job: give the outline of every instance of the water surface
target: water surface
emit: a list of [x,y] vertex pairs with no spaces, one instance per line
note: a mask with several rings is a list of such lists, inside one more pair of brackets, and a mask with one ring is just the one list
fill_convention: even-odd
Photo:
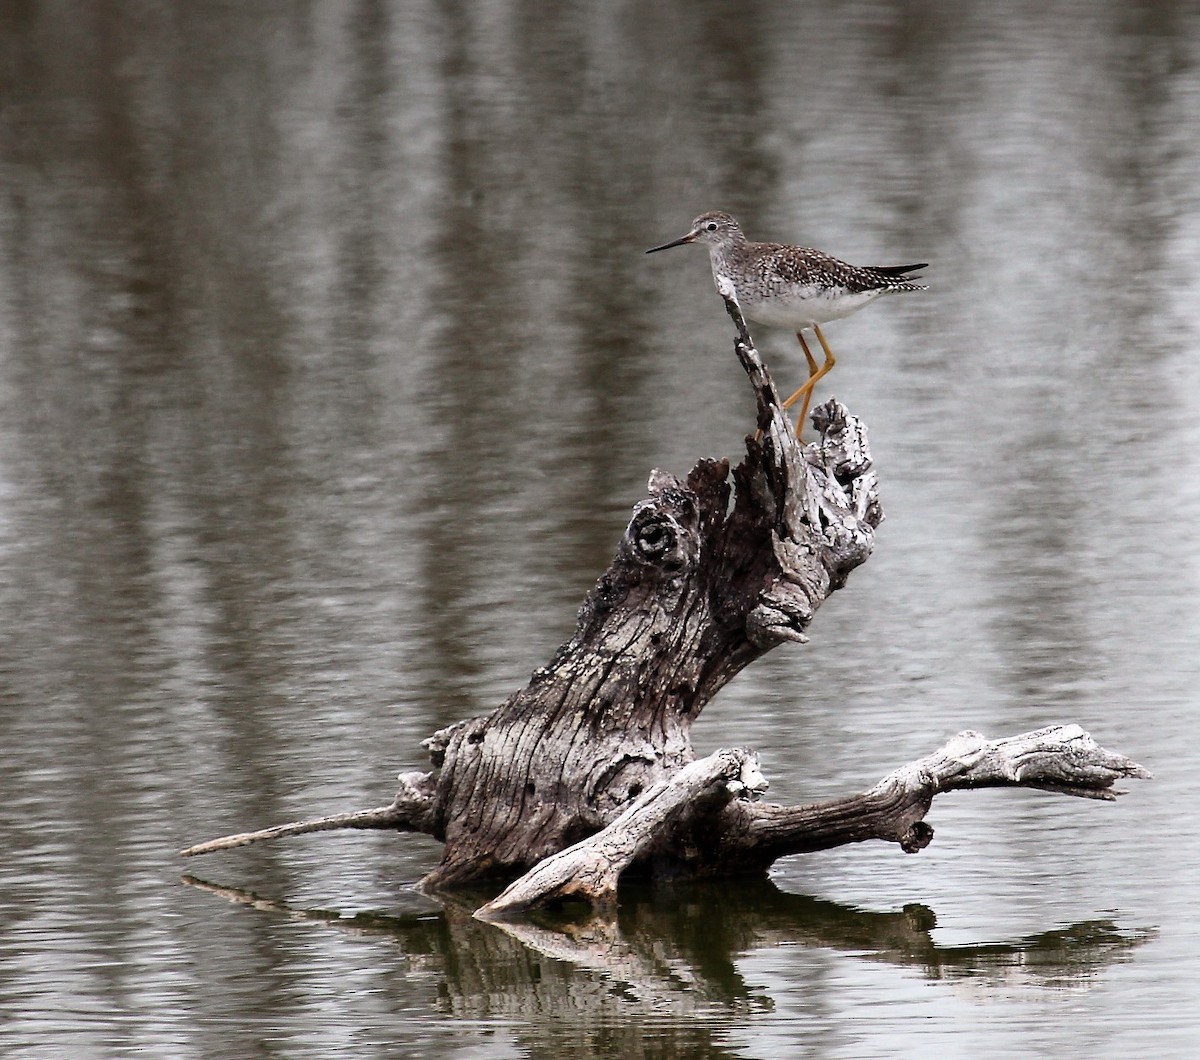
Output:
[[[1195,917],[1200,833],[1188,814],[1200,768],[1200,291],[1200,20],[1193,4],[691,4],[364,3],[335,5],[9,5],[0,16],[0,788],[7,809],[0,890],[0,1041],[15,1055],[283,1055],[592,1056],[1191,1055],[1200,1047],[1200,940]],[[612,932],[576,939],[542,923],[511,935],[412,890],[439,850],[422,836],[316,835],[183,864],[178,848],[216,834],[390,801],[394,773],[426,765],[419,741],[439,727],[498,705],[570,633],[580,598],[606,565],[653,466],[683,474],[698,457],[738,455],[754,409],[700,250],[643,256],[709,207],[734,211],[753,236],[811,243],[859,263],[929,260],[930,295],[888,300],[827,329],[840,363],[826,386],[869,423],[887,517],[873,558],[817,616],[810,646],[780,648],[725,689],[694,730],[698,748],[756,745],[780,802],[854,791],[968,726],[998,736],[1071,720],[1156,773],[1114,806],[1023,792],[960,793],[935,803],[933,845],[913,858],[880,844],[780,862],[767,885],[631,893]],[[799,382],[795,340],[765,331],[759,340],[784,389]]]

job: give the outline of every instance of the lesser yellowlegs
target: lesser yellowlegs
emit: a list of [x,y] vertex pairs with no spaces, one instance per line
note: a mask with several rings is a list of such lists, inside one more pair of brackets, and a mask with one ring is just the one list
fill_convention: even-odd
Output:
[[[819,325],[850,315],[885,293],[926,290],[928,286],[913,282],[912,271],[926,267],[927,263],[893,266],[854,266],[815,249],[784,244],[747,241],[738,221],[726,212],[712,211],[698,216],[685,236],[646,251],[651,253],[699,241],[707,246],[716,288],[725,295],[732,292],[744,315],[755,322],[794,330],[808,362],[809,379],[782,404],[786,410],[803,398],[797,431],[801,434],[815,385],[837,362]],[[803,329],[812,329],[825,353],[825,364],[818,366],[803,335]]]

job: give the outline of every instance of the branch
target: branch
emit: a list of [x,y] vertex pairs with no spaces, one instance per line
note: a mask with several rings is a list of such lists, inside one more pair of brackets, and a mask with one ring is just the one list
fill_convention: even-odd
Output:
[[716,796],[722,803],[736,797],[751,797],[766,789],[767,782],[758,769],[757,755],[745,749],[722,750],[682,768],[668,780],[660,782],[638,797],[616,820],[596,834],[543,860],[474,914],[482,920],[500,920],[519,914],[534,905],[569,896],[581,897],[604,909],[614,905],[618,879],[622,871],[668,829],[681,813],[703,799]]
[[1123,778],[1151,779],[1151,774],[1135,762],[1100,746],[1079,725],[1069,724],[1044,728],[1012,737],[990,741],[978,733],[965,730],[936,751],[889,774],[867,792],[821,804],[793,807],[761,804],[729,806],[725,813],[735,817],[725,835],[730,842],[720,859],[765,867],[780,857],[872,839],[895,842],[911,854],[930,844],[934,830],[923,821],[935,795],[948,791],[992,787],[1030,787],[1074,796],[1112,801],[1119,795],[1113,784]]
[[390,806],[338,814],[280,825],[261,830],[230,835],[197,844],[180,851],[180,856],[189,857],[247,845],[261,841],[314,832],[340,829],[383,830],[429,832],[432,807],[431,774],[412,772],[398,775],[402,787]]
[[927,758],[893,773],[880,784],[899,783],[916,784],[916,779],[908,779],[912,773],[931,774],[938,791],[1000,786],[1034,787],[1074,796],[1113,801],[1121,792],[1114,789],[1114,782],[1123,778],[1151,779],[1151,774],[1132,760],[1101,747],[1077,723],[1047,727],[1008,738],[991,741],[971,730],[959,734]]
[[757,424],[777,453],[796,448],[795,433],[772,379],[754,344],[734,293],[731,289],[719,290],[736,330],[735,353],[746,372],[756,397],[757,407]]

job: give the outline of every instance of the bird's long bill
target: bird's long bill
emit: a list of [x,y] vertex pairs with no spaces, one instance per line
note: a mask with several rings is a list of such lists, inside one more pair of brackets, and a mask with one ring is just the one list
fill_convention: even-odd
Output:
[[647,254],[691,243],[695,241],[696,237],[696,233],[690,232],[688,234],[680,238],[649,249],[645,252]]

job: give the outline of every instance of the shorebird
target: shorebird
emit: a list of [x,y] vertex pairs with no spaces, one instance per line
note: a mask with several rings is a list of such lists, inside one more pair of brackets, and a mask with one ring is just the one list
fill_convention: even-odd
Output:
[[[854,266],[812,248],[775,243],[760,243],[747,240],[738,221],[726,212],[712,211],[697,216],[686,235],[646,251],[651,253],[699,241],[706,246],[718,292],[732,290],[743,314],[754,322],[794,330],[808,363],[809,377],[781,406],[787,411],[800,399],[804,399],[796,430],[800,437],[815,384],[835,366],[836,360],[819,325],[850,315],[886,293],[928,290],[927,286],[914,282],[913,271],[927,267],[927,263],[891,266]],[[825,353],[825,362],[819,367],[802,332],[811,328]]]

